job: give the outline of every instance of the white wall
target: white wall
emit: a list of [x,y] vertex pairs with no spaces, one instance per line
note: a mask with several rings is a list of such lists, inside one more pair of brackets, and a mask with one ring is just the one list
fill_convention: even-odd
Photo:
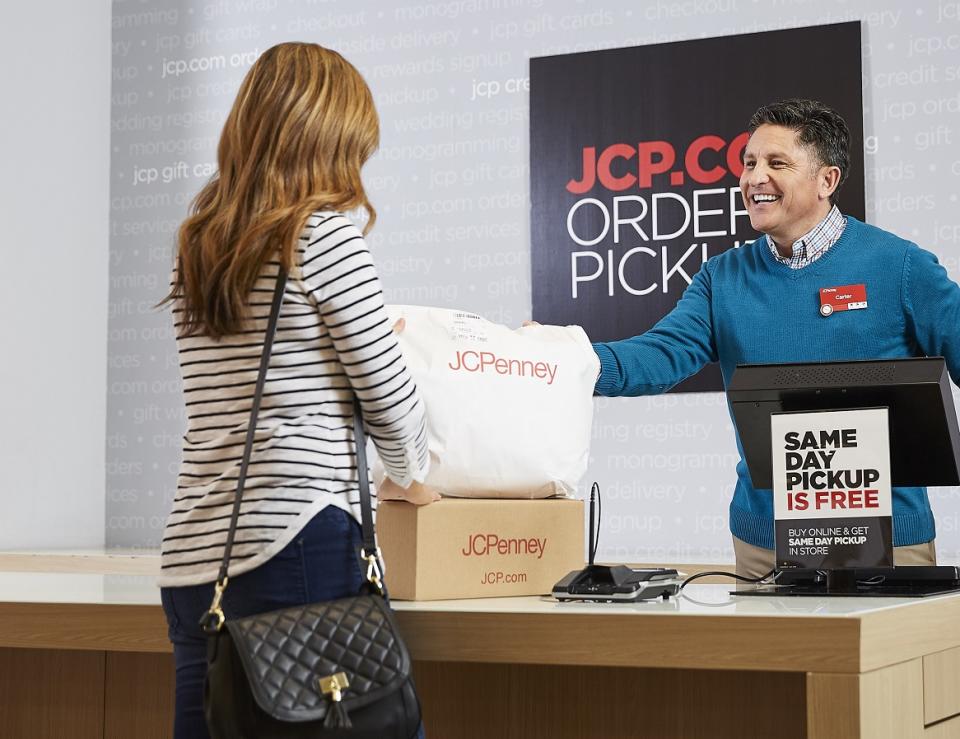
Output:
[[0,524],[0,549],[102,547],[104,542],[104,465],[110,137],[111,7],[109,0],[51,0],[40,3],[19,2],[6,6],[0,30],[0,144],[4,153],[0,172]]

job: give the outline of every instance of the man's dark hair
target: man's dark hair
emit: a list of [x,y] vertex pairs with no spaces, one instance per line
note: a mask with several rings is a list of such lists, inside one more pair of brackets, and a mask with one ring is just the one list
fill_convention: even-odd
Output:
[[831,204],[835,204],[839,192],[849,173],[850,161],[849,149],[850,135],[847,125],[839,114],[819,101],[804,99],[789,99],[760,107],[753,115],[747,128],[751,134],[763,124],[784,126],[795,131],[801,144],[813,149],[821,166],[837,166],[841,173],[839,183],[830,198]]

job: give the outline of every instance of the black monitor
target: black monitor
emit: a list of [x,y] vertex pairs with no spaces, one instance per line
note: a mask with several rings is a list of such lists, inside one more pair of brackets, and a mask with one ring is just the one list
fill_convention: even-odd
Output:
[[760,489],[772,488],[771,413],[889,407],[890,424],[891,484],[899,487],[922,486],[947,486],[960,484],[960,433],[949,379],[943,357],[809,363],[738,365],[731,380],[727,393],[753,486]]
[[[727,392],[750,477],[755,488],[772,488],[771,413],[802,412],[884,407],[889,408],[891,484],[895,486],[960,485],[960,435],[950,382],[943,357],[756,365],[738,365]],[[741,595],[812,595],[919,596],[955,591],[960,585],[960,567],[912,567],[830,571],[787,569],[778,572],[777,585],[750,591],[737,591]]]

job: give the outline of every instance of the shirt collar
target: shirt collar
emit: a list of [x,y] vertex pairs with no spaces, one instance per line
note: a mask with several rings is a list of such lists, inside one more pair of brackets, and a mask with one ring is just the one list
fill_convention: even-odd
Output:
[[846,219],[835,204],[823,220],[793,243],[791,256],[787,257],[781,256],[773,239],[768,234],[767,239],[774,258],[779,262],[788,266],[792,269],[799,269],[809,265],[824,255],[827,251],[841,237],[846,225]]

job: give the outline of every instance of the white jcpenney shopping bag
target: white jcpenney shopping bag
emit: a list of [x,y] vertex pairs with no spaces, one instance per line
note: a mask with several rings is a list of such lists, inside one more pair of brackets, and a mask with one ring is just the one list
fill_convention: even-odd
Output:
[[572,494],[587,468],[593,411],[592,395],[600,363],[581,327],[534,326],[512,329],[463,311],[415,306],[387,306],[392,320],[404,318],[407,325],[398,338],[404,357],[426,405],[431,465],[426,483],[447,496],[468,497],[536,498]]

